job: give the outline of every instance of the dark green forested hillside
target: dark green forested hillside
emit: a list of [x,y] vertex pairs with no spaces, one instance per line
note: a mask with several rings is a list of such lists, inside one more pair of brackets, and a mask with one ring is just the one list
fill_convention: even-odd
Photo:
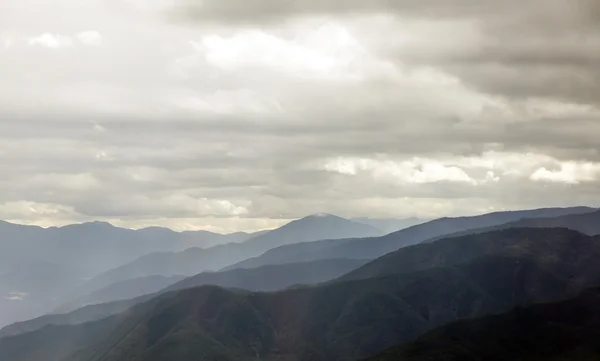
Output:
[[508,360],[521,361],[585,361],[600,360],[600,289],[585,290],[579,297],[558,303],[533,305],[525,308],[518,308],[505,314],[478,319],[458,322],[430,332],[410,344],[388,350],[367,360],[372,361],[500,361]]

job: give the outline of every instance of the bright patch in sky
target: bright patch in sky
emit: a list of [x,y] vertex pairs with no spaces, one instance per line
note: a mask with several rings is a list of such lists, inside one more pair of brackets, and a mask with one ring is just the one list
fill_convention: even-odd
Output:
[[571,184],[578,184],[584,182],[591,182],[600,179],[600,163],[588,163],[564,162],[558,165],[556,169],[548,169],[544,167],[538,169],[531,175],[531,179],[535,181],[542,181]]
[[79,33],[77,36],[78,40],[84,45],[89,46],[97,46],[101,45],[102,41],[102,37],[99,32],[95,31],[86,31]]
[[73,41],[71,37],[65,36],[58,34],[44,33],[40,35],[29,39],[28,44],[34,46],[39,46],[54,49],[69,47],[73,46]]
[[12,291],[6,296],[5,297],[6,300],[13,301],[23,301],[29,294],[24,292],[14,291]]

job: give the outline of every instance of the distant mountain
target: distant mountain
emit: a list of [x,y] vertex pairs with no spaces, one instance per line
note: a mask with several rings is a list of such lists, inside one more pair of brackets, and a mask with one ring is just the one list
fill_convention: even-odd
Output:
[[[138,303],[144,302],[158,294],[206,285],[214,285],[231,289],[244,289],[252,291],[277,291],[293,286],[309,285],[329,281],[361,266],[368,261],[362,260],[353,260],[335,259],[311,262],[262,267],[249,270],[235,270],[223,272],[205,272],[170,285],[163,289],[145,293],[144,285],[148,282],[154,288],[156,276],[125,281],[108,287],[103,291],[97,291],[101,295],[109,294],[114,300],[124,298],[113,291],[129,285],[132,289],[125,291],[132,299],[116,302],[108,302],[103,304],[92,298],[94,294],[88,296],[86,300],[95,306],[88,306],[69,312],[69,309],[76,306],[72,304],[63,306],[65,314],[47,315],[28,321],[20,322],[6,327],[0,330],[0,337],[22,333],[35,330],[47,325],[64,325],[75,324],[97,320],[120,312]],[[171,279],[158,278],[156,282],[163,282]],[[137,282],[145,284],[141,286]]]
[[27,261],[33,262],[40,261],[68,266],[77,271],[80,277],[88,277],[152,252],[165,251],[178,251],[193,247],[205,247],[219,243],[241,242],[253,237],[253,235],[238,233],[230,235],[223,235],[205,231],[175,232],[166,228],[156,227],[134,230],[116,227],[104,222],[94,222],[47,228],[19,225],[0,221],[0,257],[3,269]]
[[548,230],[533,229],[521,235],[523,243],[516,243],[497,253],[487,255],[456,265],[382,277],[330,283],[314,287],[303,287],[275,293],[238,293],[211,286],[196,288],[165,294],[133,307],[124,313],[98,321],[74,326],[52,326],[15,336],[0,339],[0,360],[26,361],[173,360],[248,360],[252,359],[281,360],[353,360],[369,356],[388,348],[414,339],[429,330],[458,320],[505,312],[517,305],[553,301],[575,296],[581,290],[600,283],[600,265],[597,261],[600,247],[599,239],[568,230],[554,230],[552,238],[548,239]]
[[218,272],[206,272],[185,279],[165,288],[163,291],[172,291],[197,287],[204,285],[216,285],[227,288],[236,288],[254,291],[275,291],[284,289],[291,286],[316,284],[334,279],[360,267],[365,264],[367,260],[333,259],[301,263],[293,263],[282,265],[273,265],[250,269],[240,269]]
[[252,237],[251,234],[222,235],[204,231],[178,233],[165,228],[156,227],[136,230],[115,227],[107,223],[95,222],[48,228],[21,225],[0,221],[0,326],[11,322],[36,316],[57,306],[62,296],[95,275],[133,260],[145,254],[160,251],[180,251],[192,246],[203,247],[217,243],[240,242]]
[[[206,249],[191,248],[181,252],[157,253],[150,254],[99,275],[80,287],[71,297],[78,297],[92,292],[117,282],[150,275],[161,275],[165,276],[180,275],[191,276],[203,271],[214,271],[248,258],[257,256],[272,248],[282,245],[326,239],[346,238],[352,236],[366,237],[378,235],[382,232],[372,227],[331,215],[313,215],[289,223],[277,229],[250,239],[242,243],[222,245]],[[341,258],[334,256],[329,259]]]
[[351,220],[357,222],[367,224],[381,230],[383,234],[388,234],[394,232],[413,226],[424,223],[430,220],[425,219],[415,218],[398,219],[388,218],[376,218],[360,217],[358,218],[351,218]]
[[167,277],[158,275],[154,275],[122,281],[113,284],[61,306],[52,312],[58,314],[63,313],[67,313],[86,306],[91,305],[105,303],[122,300],[132,299],[139,296],[155,293],[169,286],[184,280],[186,276],[173,276]]
[[[325,254],[333,256],[334,252],[329,251],[336,246],[345,244],[353,239],[347,238],[342,239],[331,239],[293,244],[274,248],[256,257],[249,258],[237,263],[228,266],[222,269],[223,271],[237,269],[248,269],[270,265],[284,264],[296,262],[309,262],[322,259],[326,259]],[[362,237],[356,239],[365,240]],[[373,238],[368,238],[368,240],[373,240]]]
[[[397,251],[385,255],[341,277],[340,280],[348,280],[365,279],[387,275],[408,273],[436,267],[442,267],[460,264],[486,255],[499,254],[540,257],[550,262],[562,257],[566,258],[574,263],[573,267],[596,267],[595,260],[600,259],[600,243],[595,244],[600,238],[593,238],[572,230],[563,228],[511,228],[508,229],[445,239],[430,243],[425,243],[403,248]],[[588,273],[586,269],[580,273]]]
[[63,325],[76,325],[99,320],[121,313],[138,304],[149,301],[157,295],[151,294],[127,300],[115,301],[99,304],[89,305],[68,313],[62,314],[48,314],[32,319],[11,324],[0,329],[0,338],[17,335],[38,330],[47,327],[53,327]]
[[257,237],[252,238],[244,243],[246,245],[251,245],[263,252],[276,247],[303,242],[307,242],[325,239],[335,239],[355,237],[373,237],[381,235],[382,231],[372,226],[342,218],[334,215],[326,214],[316,214],[297,220],[291,222],[279,228]]
[[520,307],[505,314],[473,320],[462,321],[431,331],[410,344],[389,349],[367,360],[371,361],[471,361],[488,360],[493,361],[508,360],[531,361],[585,361],[600,360],[600,349],[597,344],[600,339],[600,288],[586,290],[576,298],[556,303],[534,305],[527,307]]
[[517,221],[511,222],[496,226],[491,227],[477,228],[433,238],[423,242],[433,242],[442,238],[463,236],[468,234],[483,233],[501,229],[529,227],[542,228],[549,228],[556,227],[572,229],[588,235],[595,235],[600,234],[600,210],[587,213],[581,213],[571,214],[555,217],[522,219]]
[[352,239],[336,240],[328,240],[304,244],[285,246],[273,249],[257,257],[251,258],[225,268],[225,269],[248,268],[271,264],[280,264],[298,261],[307,261],[340,257],[343,258],[374,259],[403,247],[415,244],[438,237],[458,232],[496,226],[521,219],[532,218],[554,217],[572,214],[592,213],[595,209],[584,207],[574,207],[572,208],[553,208],[533,210],[501,212],[487,214],[479,216],[452,218],[442,218],[404,229],[381,237],[365,239],[356,236]]

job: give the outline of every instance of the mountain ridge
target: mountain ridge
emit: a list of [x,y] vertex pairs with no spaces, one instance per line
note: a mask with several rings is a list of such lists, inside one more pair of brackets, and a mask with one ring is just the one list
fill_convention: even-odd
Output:
[[[600,279],[600,266],[597,261],[600,250],[598,239],[570,230],[544,229],[508,230],[519,234],[524,243],[516,248],[527,252],[502,252],[489,254],[455,265],[429,268],[414,272],[391,274],[363,279],[341,281],[271,293],[239,293],[208,286],[165,294],[130,309],[128,315],[118,319],[109,335],[100,342],[92,342],[85,338],[74,347],[81,351],[72,354],[68,361],[101,361],[131,359],[160,361],[172,359],[176,355],[179,361],[195,360],[211,354],[214,360],[250,360],[258,353],[264,360],[351,360],[369,356],[400,343],[409,341],[436,327],[460,320],[505,312],[517,305],[554,301],[574,296],[585,288],[597,286]],[[33,340],[46,331],[41,330],[0,339],[0,357],[12,361],[38,361],[30,352],[42,352]],[[54,355],[58,351],[54,345],[63,345],[73,333],[82,338],[79,332],[97,332],[90,324],[53,328],[53,342],[42,347],[48,349],[45,355]],[[34,351],[11,348],[12,344],[28,344]],[[563,249],[588,250],[563,255]],[[55,361],[68,356],[63,353],[55,359],[47,358],[43,361]],[[557,245],[546,250],[548,244]],[[424,249],[429,245],[415,245]],[[432,245],[444,245],[445,241]]]
[[333,258],[337,257],[350,258],[374,259],[409,245],[417,244],[430,239],[465,230],[481,228],[483,224],[496,226],[526,217],[537,218],[549,215],[558,216],[573,214],[583,214],[596,211],[596,209],[587,207],[571,207],[569,208],[544,208],[532,210],[497,212],[475,216],[437,219],[410,227],[402,230],[379,237],[367,239],[356,237],[340,240],[322,240],[308,244],[300,244],[283,246],[272,249],[257,257],[251,258],[224,268],[224,270],[239,268],[250,268],[262,265],[276,263],[284,263],[296,260],[308,261],[323,258]]

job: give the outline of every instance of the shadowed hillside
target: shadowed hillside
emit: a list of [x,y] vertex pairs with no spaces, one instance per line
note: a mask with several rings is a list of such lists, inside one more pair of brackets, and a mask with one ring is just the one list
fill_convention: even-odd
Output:
[[527,361],[591,361],[600,359],[600,289],[585,290],[579,297],[558,303],[534,305],[526,308],[518,308],[505,314],[466,321],[461,321],[430,332],[410,344],[388,350],[367,360],[372,361],[477,361],[481,360],[498,361],[508,360]]

